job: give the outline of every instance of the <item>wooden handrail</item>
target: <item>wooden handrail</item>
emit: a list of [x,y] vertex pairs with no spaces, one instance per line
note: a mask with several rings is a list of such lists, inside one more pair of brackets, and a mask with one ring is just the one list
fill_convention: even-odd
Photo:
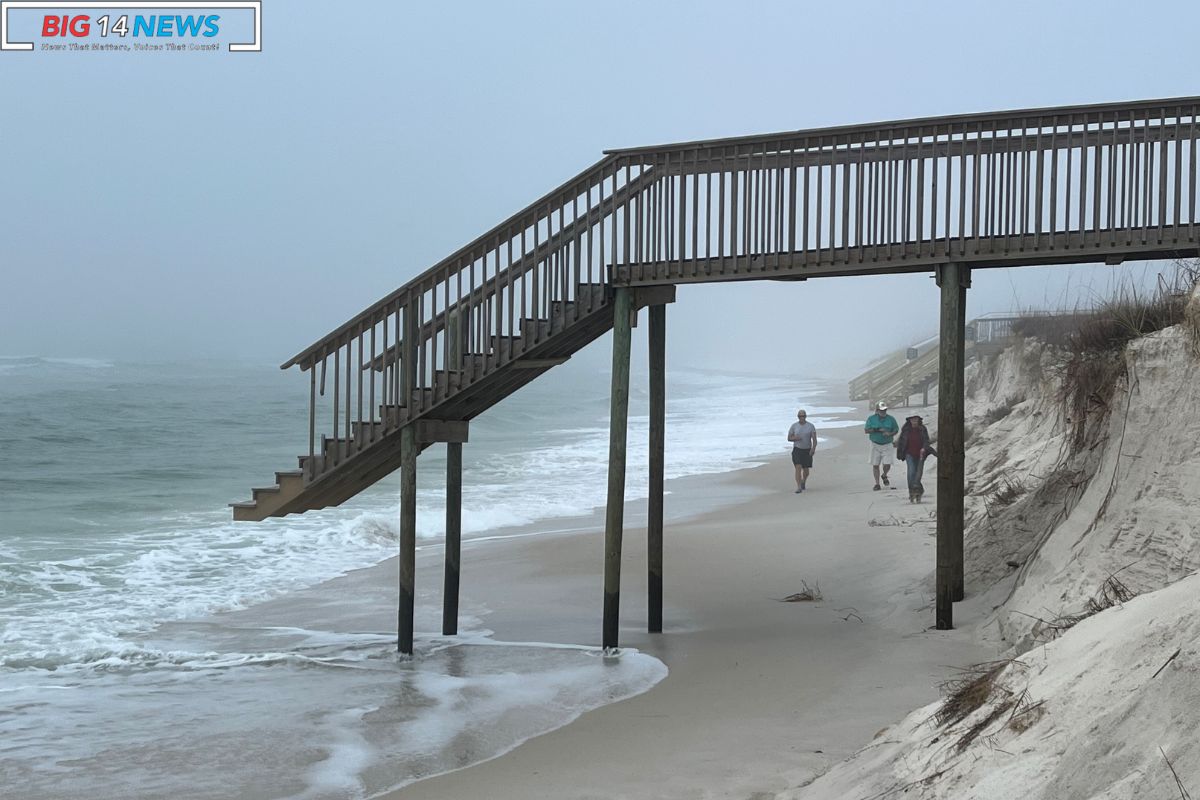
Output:
[[804,129],[766,134],[698,140],[676,143],[608,149],[603,152],[608,155],[625,156],[664,153],[670,151],[757,145],[818,138],[841,144],[848,142],[851,136],[884,132],[912,131],[912,136],[931,129],[948,129],[952,132],[963,132],[970,126],[985,124],[992,126],[1001,122],[1021,122],[1024,128],[1029,120],[1059,119],[1074,116],[1077,123],[1095,123],[1107,120],[1113,113],[1191,107],[1200,103],[1200,95],[1165,99],[1103,103],[936,116]]
[[356,328],[378,318],[384,309],[407,300],[415,286],[439,280],[439,273],[478,251],[485,250],[488,243],[499,239],[515,228],[526,227],[540,220],[540,209],[571,193],[594,189],[596,176],[603,176],[604,169],[615,161],[615,157],[606,156],[593,165],[543,196],[460,249],[449,255],[393,292],[368,307],[282,364],[281,370],[297,365],[307,366],[318,355],[335,347]]

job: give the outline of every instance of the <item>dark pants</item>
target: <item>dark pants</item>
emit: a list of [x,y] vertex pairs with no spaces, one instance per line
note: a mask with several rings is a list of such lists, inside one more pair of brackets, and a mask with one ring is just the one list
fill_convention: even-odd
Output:
[[908,488],[911,493],[923,494],[924,490],[921,482],[923,474],[924,463],[925,459],[911,455],[906,455],[905,459],[907,466],[907,476]]

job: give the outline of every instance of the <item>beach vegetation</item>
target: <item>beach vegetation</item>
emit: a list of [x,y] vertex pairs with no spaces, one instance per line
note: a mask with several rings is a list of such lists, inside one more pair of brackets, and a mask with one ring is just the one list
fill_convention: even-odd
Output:
[[[960,675],[943,683],[941,687],[946,697],[934,715],[935,724],[947,729],[954,728],[976,716],[969,724],[958,731],[954,744],[955,750],[961,753],[998,721],[1005,719],[1002,726],[1019,733],[1029,729],[1044,713],[1044,701],[1034,702],[1029,696],[1027,688],[1017,692],[1005,685],[1001,678],[1008,668],[1023,669],[1027,666],[1016,658],[974,664],[964,669]],[[976,712],[987,707],[986,713],[977,716]]]
[[1138,593],[1121,580],[1118,575],[1124,568],[1111,574],[1104,580],[1096,593],[1085,602],[1082,610],[1076,613],[1060,614],[1053,617],[1049,620],[1022,612],[1015,612],[1032,618],[1038,623],[1034,631],[1035,635],[1043,641],[1050,641],[1057,638],[1080,622],[1104,610],[1123,604],[1136,597]]
[[1060,400],[1071,429],[1071,452],[1078,452],[1087,446],[1089,423],[1101,423],[1107,418],[1115,388],[1129,375],[1124,348],[1134,340],[1169,327],[1182,325],[1189,331],[1193,353],[1200,357],[1200,312],[1189,307],[1190,294],[1200,278],[1200,260],[1178,261],[1172,274],[1160,276],[1153,289],[1146,290],[1129,283],[1122,284],[1108,296],[1100,298],[1090,304],[1052,313],[1027,313],[1012,324],[1013,335],[1037,339],[1050,346],[1060,357],[1056,365],[1060,380]]
[[985,500],[986,512],[988,516],[994,516],[1002,509],[1013,504],[1019,498],[1026,493],[1026,486],[1022,480],[1005,477],[1000,480],[1000,484]]

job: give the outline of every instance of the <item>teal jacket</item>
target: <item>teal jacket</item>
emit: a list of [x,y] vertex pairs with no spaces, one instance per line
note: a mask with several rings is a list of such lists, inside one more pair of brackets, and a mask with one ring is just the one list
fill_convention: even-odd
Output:
[[881,417],[877,414],[873,414],[866,420],[865,429],[869,434],[869,438],[873,443],[884,445],[892,444],[893,438],[899,431],[899,426],[895,418],[891,416]]

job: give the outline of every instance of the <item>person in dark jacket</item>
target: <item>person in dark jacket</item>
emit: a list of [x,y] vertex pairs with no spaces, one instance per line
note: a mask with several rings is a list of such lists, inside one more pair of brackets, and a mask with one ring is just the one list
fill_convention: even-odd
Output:
[[904,461],[907,466],[908,485],[910,502],[920,502],[924,492],[922,480],[925,459],[930,455],[936,456],[937,452],[931,445],[928,431],[920,415],[912,415],[907,418],[899,433],[896,452],[897,458]]

